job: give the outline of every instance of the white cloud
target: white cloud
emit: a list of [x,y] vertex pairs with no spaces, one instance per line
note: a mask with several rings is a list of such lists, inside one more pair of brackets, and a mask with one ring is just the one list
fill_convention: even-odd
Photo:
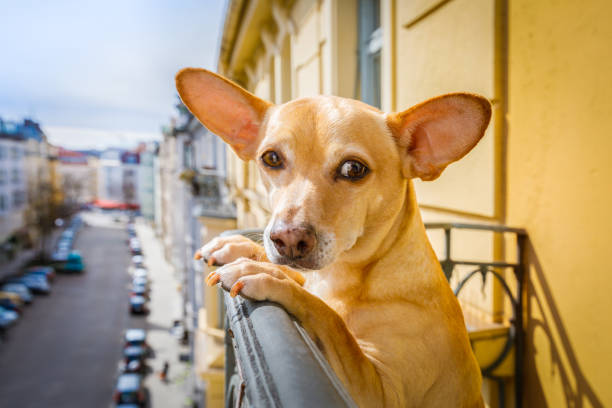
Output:
[[161,133],[138,132],[132,131],[111,131],[95,129],[70,127],[43,126],[43,130],[47,136],[50,143],[59,146],[70,149],[104,149],[109,147],[132,148],[136,147],[139,142],[155,141],[159,141],[162,137]]

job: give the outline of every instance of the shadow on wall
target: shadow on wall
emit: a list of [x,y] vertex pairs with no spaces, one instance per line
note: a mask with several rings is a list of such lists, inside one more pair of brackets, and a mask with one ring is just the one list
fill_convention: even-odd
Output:
[[530,407],[549,407],[537,370],[536,357],[538,350],[534,343],[535,336],[545,335],[550,353],[551,369],[556,371],[562,384],[567,407],[578,407],[589,406],[597,408],[603,408],[603,404],[589,383],[579,364],[551,291],[532,243],[527,242],[527,253],[529,264],[529,283],[527,289],[527,312],[525,378],[525,393],[526,397],[525,406]]

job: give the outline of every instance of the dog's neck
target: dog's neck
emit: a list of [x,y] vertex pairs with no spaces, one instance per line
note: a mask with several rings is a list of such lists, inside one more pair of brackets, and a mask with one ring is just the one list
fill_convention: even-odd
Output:
[[[440,265],[427,237],[416,201],[412,182],[408,181],[405,199],[401,208],[391,220],[379,229],[383,231],[373,238],[366,235],[359,239],[374,239],[366,246],[373,248],[357,262],[351,262],[350,257],[345,256],[324,269],[307,274],[307,289],[323,297],[341,297],[347,294],[363,296],[397,296],[412,298],[412,291],[415,298],[422,298],[424,290],[439,282],[441,273]],[[394,285],[389,285],[389,280],[393,281]]]

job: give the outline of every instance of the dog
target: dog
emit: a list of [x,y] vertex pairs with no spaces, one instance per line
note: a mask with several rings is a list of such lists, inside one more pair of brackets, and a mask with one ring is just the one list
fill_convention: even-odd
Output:
[[460,306],[451,290],[424,230],[411,179],[435,180],[448,165],[467,154],[483,136],[491,117],[491,106],[486,98],[464,92],[439,96],[401,112],[386,114],[360,101],[331,96],[301,98],[278,106],[260,99],[229,80],[203,69],[185,68],[176,75],[176,86],[183,103],[208,129],[225,140],[242,160],[255,160],[267,193],[272,216],[264,231],[263,247],[241,236],[214,238],[194,255],[221,266],[206,278],[207,285],[219,284],[233,296],[240,295],[256,301],[268,300],[280,304],[304,326],[359,407],[484,407],[481,392],[482,375],[471,348]]

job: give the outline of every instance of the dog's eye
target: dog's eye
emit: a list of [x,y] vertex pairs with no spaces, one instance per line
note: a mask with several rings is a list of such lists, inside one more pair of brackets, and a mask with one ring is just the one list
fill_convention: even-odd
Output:
[[283,163],[281,158],[279,154],[274,151],[266,151],[261,157],[262,162],[267,166],[273,168],[278,168],[282,167]]
[[366,176],[369,170],[365,165],[355,160],[347,160],[340,165],[338,169],[338,175],[343,178],[353,181],[359,180]]

